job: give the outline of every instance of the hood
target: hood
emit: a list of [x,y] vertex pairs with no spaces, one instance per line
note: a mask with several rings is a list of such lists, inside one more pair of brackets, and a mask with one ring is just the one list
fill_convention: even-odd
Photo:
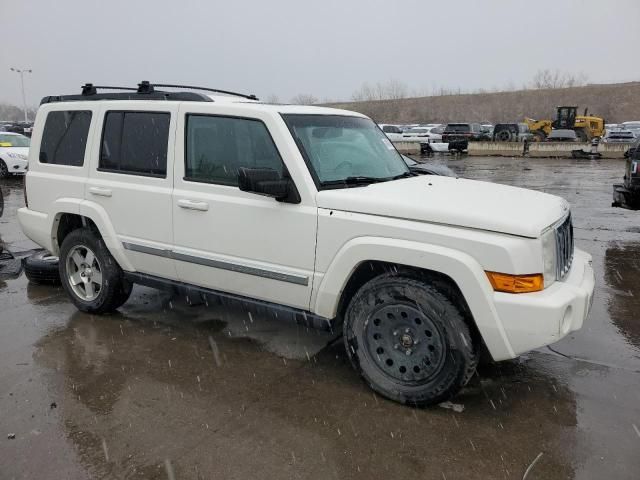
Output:
[[319,191],[317,197],[319,208],[330,209],[464,227],[534,238],[538,237],[544,229],[556,222],[568,212],[568,202],[560,197],[531,190],[474,180],[436,176],[421,176],[358,187]]

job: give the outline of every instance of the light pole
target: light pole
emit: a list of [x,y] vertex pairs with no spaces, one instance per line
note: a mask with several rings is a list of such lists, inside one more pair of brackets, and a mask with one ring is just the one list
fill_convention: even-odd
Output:
[[11,67],[10,70],[20,74],[21,82],[21,87],[23,104],[24,118],[25,122],[28,122],[27,110],[25,93],[24,84],[24,74],[27,73],[32,73],[32,69],[19,69]]

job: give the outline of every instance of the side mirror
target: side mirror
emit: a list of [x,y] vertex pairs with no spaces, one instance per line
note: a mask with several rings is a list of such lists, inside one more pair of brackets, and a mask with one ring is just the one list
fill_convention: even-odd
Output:
[[262,195],[272,197],[279,201],[289,203],[300,203],[301,199],[294,184],[290,178],[282,178],[276,170],[267,168],[250,168],[240,167],[238,174],[238,184],[239,190]]

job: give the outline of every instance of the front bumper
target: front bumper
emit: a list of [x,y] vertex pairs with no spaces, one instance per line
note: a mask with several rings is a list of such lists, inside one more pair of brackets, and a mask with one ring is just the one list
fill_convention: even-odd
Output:
[[576,248],[571,269],[563,281],[557,281],[543,291],[525,294],[493,293],[496,310],[501,321],[512,350],[516,356],[536,348],[557,342],[569,333],[580,329],[590,310],[593,299],[595,280],[590,254]]

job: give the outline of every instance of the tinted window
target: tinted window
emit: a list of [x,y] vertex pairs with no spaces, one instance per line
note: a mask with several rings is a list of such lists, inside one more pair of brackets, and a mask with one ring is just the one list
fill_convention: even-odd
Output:
[[101,170],[152,176],[166,177],[167,154],[170,114],[161,112],[119,112],[111,111],[106,114],[103,132],[99,166]]
[[445,129],[445,131],[450,132],[454,132],[461,133],[470,132],[471,130],[470,125],[468,124],[448,124]]
[[83,166],[84,158],[91,117],[91,111],[56,111],[48,113],[40,146],[39,159],[41,163],[75,166]]
[[234,186],[238,184],[237,175],[240,167],[255,168],[270,168],[276,170],[282,177],[283,171],[283,163],[265,125],[260,121],[240,118],[194,115],[187,115],[185,179]]

